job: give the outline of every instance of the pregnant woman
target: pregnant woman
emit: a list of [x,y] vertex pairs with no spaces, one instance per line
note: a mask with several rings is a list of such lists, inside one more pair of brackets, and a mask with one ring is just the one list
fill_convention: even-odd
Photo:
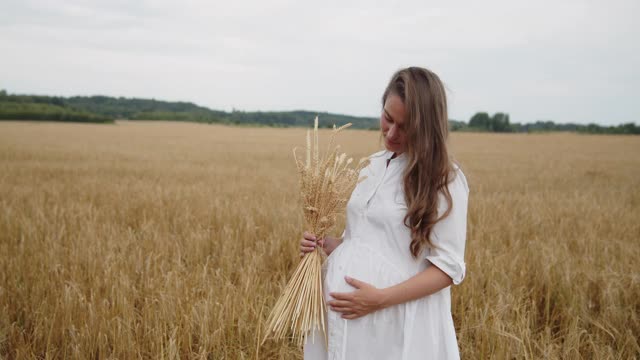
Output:
[[383,95],[380,126],[386,149],[370,156],[370,164],[359,174],[367,178],[356,186],[347,205],[346,227],[341,238],[316,239],[313,234],[305,233],[301,243],[302,256],[318,245],[329,255],[323,269],[324,294],[329,310],[327,315],[328,349],[319,333],[309,337],[304,347],[304,360],[319,360],[459,359],[459,352],[451,311],[450,285],[460,283],[465,275],[464,253],[469,188],[465,177],[458,165],[451,160],[447,148],[448,128],[447,105],[444,87],[436,74],[424,68],[412,67],[395,72]]

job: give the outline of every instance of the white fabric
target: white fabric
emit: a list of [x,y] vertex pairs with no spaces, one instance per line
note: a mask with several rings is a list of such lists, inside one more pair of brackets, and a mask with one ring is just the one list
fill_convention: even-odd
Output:
[[[323,266],[324,294],[327,301],[331,301],[330,292],[348,292],[356,290],[344,281],[346,275],[369,283],[379,288],[388,287],[406,280],[433,264],[450,276],[455,284],[459,284],[465,276],[464,254],[466,235],[467,207],[469,190],[465,176],[455,164],[456,176],[448,186],[453,202],[453,207],[449,216],[436,224],[432,232],[432,241],[436,249],[426,249],[416,261],[410,253],[410,230],[402,223],[407,210],[402,180],[406,159],[404,153],[386,163],[394,153],[384,150],[371,155],[369,164],[360,174],[368,177],[355,187],[347,206],[347,219],[343,243],[333,251]],[[311,335],[304,347],[304,360],[449,359],[459,359],[458,345],[451,313],[450,286],[436,293],[413,301],[384,309],[353,320],[342,319],[340,314],[329,309],[327,315],[328,349],[322,336],[318,332],[313,341]],[[438,203],[439,216],[448,206],[441,193]]]

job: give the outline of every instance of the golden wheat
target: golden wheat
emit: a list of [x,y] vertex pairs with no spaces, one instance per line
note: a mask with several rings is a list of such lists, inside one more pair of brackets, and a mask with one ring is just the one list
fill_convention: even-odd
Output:
[[[304,145],[305,129],[240,128],[169,122],[119,122],[115,125],[0,122],[0,357],[8,359],[109,359],[302,359],[296,344],[269,342],[259,347],[269,312],[299,261],[297,239],[304,224],[297,189],[296,166],[291,160],[291,144]],[[452,308],[462,359],[634,359],[640,357],[640,221],[640,137],[563,134],[488,134],[452,133],[452,151],[461,164],[471,186],[466,257],[467,276],[462,284],[452,288]],[[341,148],[355,158],[367,156],[380,149],[378,132],[348,129],[340,134]],[[345,219],[339,218],[336,227],[339,236]],[[332,131],[320,129],[321,141]]]

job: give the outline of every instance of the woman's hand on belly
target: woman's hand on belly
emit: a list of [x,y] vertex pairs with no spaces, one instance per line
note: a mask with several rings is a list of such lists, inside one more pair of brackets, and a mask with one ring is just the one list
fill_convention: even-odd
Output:
[[331,310],[342,313],[342,318],[347,319],[355,319],[366,315],[375,311],[385,308],[385,295],[383,291],[365,282],[345,276],[345,281],[357,290],[347,293],[339,293],[333,292],[329,294],[335,299],[327,302],[330,306]]
[[303,257],[306,253],[311,252],[315,250],[316,246],[320,246],[324,251],[326,255],[330,255],[341,243],[343,241],[339,238],[335,238],[330,236],[325,236],[324,238],[317,240],[314,234],[308,233],[310,232],[305,232],[302,239],[300,243],[300,257]]

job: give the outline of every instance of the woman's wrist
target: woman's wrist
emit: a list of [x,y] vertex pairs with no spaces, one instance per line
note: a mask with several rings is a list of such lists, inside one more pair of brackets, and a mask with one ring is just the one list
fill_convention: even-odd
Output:
[[395,305],[393,302],[393,290],[392,286],[387,288],[381,288],[379,294],[379,305],[381,309],[382,309]]
[[336,237],[334,243],[335,245],[333,249],[334,250],[338,247],[343,243],[343,238],[341,235],[340,237]]

